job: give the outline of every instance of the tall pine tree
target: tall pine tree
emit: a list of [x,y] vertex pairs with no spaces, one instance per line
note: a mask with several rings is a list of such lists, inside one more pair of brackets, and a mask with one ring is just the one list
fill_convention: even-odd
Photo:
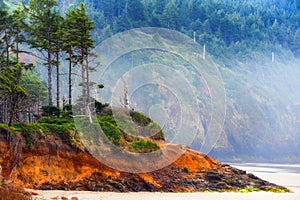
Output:
[[90,95],[89,92],[89,73],[90,69],[89,64],[89,59],[91,48],[95,47],[94,46],[94,41],[91,37],[91,32],[94,28],[94,21],[90,20],[87,14],[85,6],[82,2],[77,9],[70,11],[67,15],[65,20],[64,33],[64,38],[65,42],[64,47],[65,51],[68,53],[69,57],[69,104],[72,98],[71,94],[72,86],[71,81],[72,67],[72,63],[79,65],[81,72],[82,84],[82,88],[83,102],[88,104]]
[[26,31],[29,35],[29,39],[27,41],[31,48],[33,48],[39,51],[45,61],[47,67],[48,75],[48,104],[53,106],[52,95],[52,67],[54,62],[53,55],[55,51],[55,46],[53,46],[55,39],[54,34],[57,29],[57,24],[53,23],[57,15],[54,10],[55,6],[57,6],[57,0],[30,0],[28,7],[24,5],[25,10],[29,17]]

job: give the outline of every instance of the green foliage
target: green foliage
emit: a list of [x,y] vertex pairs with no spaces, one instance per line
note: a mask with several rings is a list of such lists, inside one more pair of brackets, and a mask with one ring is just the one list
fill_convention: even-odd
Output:
[[34,140],[37,136],[36,134],[40,133],[40,132],[42,128],[39,124],[33,123],[14,123],[12,126],[14,132],[21,132],[25,138],[27,147],[29,147],[29,148],[33,145],[34,141]]
[[4,68],[0,69],[0,100],[9,102],[10,103],[7,109],[9,120],[8,118],[8,123],[10,126],[16,117],[17,119],[17,115],[24,110],[25,110],[24,106],[21,104],[26,100],[28,95],[25,89],[21,86],[19,82],[21,77],[22,66],[21,64],[17,64],[13,66],[8,66]]
[[55,8],[57,5],[57,0],[30,0],[29,5],[27,6],[23,5],[24,12],[26,13],[26,18],[23,24],[26,34],[27,32],[26,42],[30,47],[35,49],[41,53],[42,59],[46,61],[44,64],[47,66],[48,85],[48,105],[52,105],[52,68],[55,63],[58,64],[53,55],[57,52],[57,32],[59,29],[60,24],[58,20],[59,16]]
[[141,153],[148,153],[159,150],[160,149],[158,145],[154,142],[150,141],[140,140],[141,141],[134,142],[131,144],[131,148],[135,150],[136,152]]
[[72,129],[74,130],[73,126],[69,124],[64,124],[60,125],[56,124],[40,124],[44,132],[48,133],[52,133],[60,137],[62,141],[70,145],[72,145],[72,138],[70,134],[70,132]]
[[73,114],[72,105],[70,104],[66,105],[63,107],[62,117],[69,117],[69,118],[73,116]]
[[102,103],[95,100],[95,106],[96,112],[97,114],[101,114],[104,108],[108,107],[110,105],[107,103]]
[[72,57],[68,59],[72,59],[74,63],[78,63],[78,62],[82,63],[89,52],[88,50],[94,46],[94,42],[91,38],[91,33],[89,32],[95,28],[94,26],[94,22],[91,20],[89,18],[86,11],[85,4],[81,3],[80,6],[73,10],[67,13],[64,24],[63,34],[64,48],[68,54],[69,53],[72,52]]
[[20,95],[24,95],[26,96],[27,94],[25,90],[19,83],[19,82],[21,75],[22,66],[20,64],[16,64],[18,65],[2,68],[1,73],[0,80],[1,84],[0,87],[0,91],[2,91],[4,93],[13,95],[15,93],[19,93]]
[[59,117],[60,115],[60,108],[59,108],[55,106],[42,106],[42,113],[43,111],[42,115],[45,116],[55,116]]
[[195,30],[196,34],[196,40],[201,44],[206,44],[209,52],[215,56],[233,57],[237,59],[242,58],[250,52],[255,51],[265,53],[265,48],[279,46],[278,50],[289,49],[296,53],[299,49],[299,45],[293,42],[297,29],[300,28],[299,17],[299,1],[283,1],[279,0],[269,1],[242,1],[230,0],[226,1],[218,0],[215,1],[207,0],[198,1],[194,0],[168,1],[164,0],[133,0],[129,1],[117,0],[100,0],[98,1],[85,1],[87,4],[87,10],[91,17],[96,21],[97,28],[101,29],[105,34],[95,37],[98,43],[107,37],[106,31],[113,34],[130,29],[134,27],[161,27],[173,29],[180,31],[192,37]]
[[94,28],[94,21],[90,20],[87,14],[85,4],[81,3],[77,8],[68,12],[64,20],[63,26],[61,30],[61,38],[63,42],[62,49],[68,54],[69,66],[69,103],[71,103],[71,89],[72,85],[71,82],[72,68],[72,64],[80,64],[81,70],[81,76],[82,80],[81,84],[82,88],[82,96],[90,98],[89,92],[89,88],[90,84],[88,77],[89,77],[89,72],[93,68],[87,64],[90,62],[89,57],[91,57],[91,50],[94,46],[94,41],[91,36],[91,32]]
[[183,169],[183,172],[187,173],[191,173],[190,172],[189,168],[185,166]]
[[41,101],[41,102],[45,100],[47,96],[47,89],[46,84],[34,70],[26,70],[22,72],[22,77],[20,83],[25,89],[28,93],[30,99],[32,103],[37,103],[35,102]]
[[122,135],[119,129],[114,125],[113,124],[106,121],[100,121],[100,125],[102,130],[103,130],[104,133],[111,142],[116,145],[120,145],[120,140]]
[[7,124],[0,124],[0,129],[8,129],[9,128]]
[[136,123],[141,126],[146,126],[150,124],[152,120],[148,117],[138,112],[132,111],[130,111],[130,115],[133,121]]
[[98,117],[98,121],[101,122],[108,122],[116,126],[117,125],[115,119],[111,116],[100,116],[102,117]]
[[45,117],[41,118],[38,122],[38,123],[49,124],[55,124],[59,125],[68,124],[72,124],[74,123],[73,119],[69,118],[61,117],[63,118],[55,117]]
[[287,193],[292,192],[288,189],[284,188],[274,188],[276,187],[272,188],[263,189],[257,188],[248,188],[242,189],[236,192],[243,193],[259,192],[264,192],[279,193]]

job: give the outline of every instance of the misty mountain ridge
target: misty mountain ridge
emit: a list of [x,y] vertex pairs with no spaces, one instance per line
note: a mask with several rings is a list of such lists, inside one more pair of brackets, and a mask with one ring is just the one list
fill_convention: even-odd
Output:
[[[299,64],[300,48],[300,4],[298,0],[293,1],[277,0],[270,1],[262,0],[243,1],[237,0],[191,0],[174,1],[168,0],[102,0],[96,1],[90,0],[80,1],[68,1],[59,1],[61,11],[64,12],[82,2],[86,3],[90,17],[94,19],[96,27],[93,36],[98,44],[114,34],[134,28],[145,27],[163,27],[179,31],[193,38],[194,32],[196,33],[196,41],[201,45],[205,44],[208,52],[217,64],[224,81],[227,105],[224,130],[211,155],[222,160],[226,159],[265,160],[277,162],[291,161],[299,161],[300,153],[300,146],[298,142],[300,138],[300,68]],[[192,148],[199,150],[203,141],[200,137],[192,144]],[[7,6],[14,7],[19,1],[8,0],[1,2]],[[206,126],[208,116],[203,113],[202,127]]]

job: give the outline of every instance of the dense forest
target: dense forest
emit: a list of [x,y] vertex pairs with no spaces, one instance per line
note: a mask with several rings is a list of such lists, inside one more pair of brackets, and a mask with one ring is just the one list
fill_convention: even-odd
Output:
[[[61,13],[65,13],[68,9],[76,7],[81,1],[86,4],[88,15],[94,20],[96,28],[94,32],[93,36],[97,44],[113,34],[134,28],[141,27],[162,27],[177,30],[192,37],[196,32],[196,40],[201,44],[207,44],[210,53],[217,56],[243,58],[251,57],[253,52],[266,52],[266,50],[278,51],[289,50],[293,52],[296,56],[299,56],[300,29],[300,13],[299,15],[300,3],[298,0],[291,1],[279,0],[266,1],[262,0],[241,1],[239,0],[216,0],[212,1],[206,0],[141,0],[101,0],[97,1],[89,0],[68,0],[66,1],[59,1],[59,8]],[[12,6],[20,1],[7,0],[1,3],[7,6]]]
[[[233,0],[75,0],[56,1],[52,0],[34,1],[24,1],[24,5],[15,0],[0,0],[1,8],[0,30],[1,42],[0,46],[1,54],[1,103],[6,105],[2,108],[1,121],[7,123],[15,121],[33,121],[41,106],[49,105],[55,107],[71,104],[73,73],[81,73],[82,83],[89,83],[89,72],[94,69],[88,65],[92,49],[106,39],[117,33],[134,28],[143,27],[161,27],[179,31],[194,39],[201,45],[206,45],[207,51],[217,63],[222,75],[227,96],[227,113],[223,133],[212,154],[217,157],[226,158],[242,157],[251,158],[259,156],[263,159],[272,159],[276,157],[288,157],[291,161],[300,155],[300,149],[296,141],[300,139],[299,92],[299,82],[300,70],[298,62],[300,55],[300,1],[274,0],[253,0],[249,1]],[[79,20],[89,21],[86,31],[87,35],[80,35],[78,30],[83,23],[73,23]],[[83,84],[82,93],[89,91],[89,84]],[[33,17],[39,13],[45,20],[38,21]],[[193,148],[198,149],[202,141],[193,144]],[[47,5],[45,9],[38,8],[43,2]],[[20,112],[26,113],[26,117],[21,120]],[[30,56],[30,62],[21,62]],[[204,119],[201,126],[206,126]],[[46,83],[40,77],[46,78]],[[65,83],[62,87],[62,79]],[[4,102],[14,102],[8,104]]]
[[[112,0],[108,1],[104,0],[94,1],[85,1],[88,8],[89,16],[94,19],[97,30],[95,30],[95,39],[98,43],[112,34],[133,28],[142,27],[162,27],[176,30],[186,34],[193,38],[194,31],[196,34],[196,40],[201,44],[207,44],[210,54],[224,58],[240,58],[245,59],[252,56],[253,51],[257,52],[268,53],[265,51],[274,51],[280,53],[287,50],[293,51],[294,55],[299,56],[300,29],[300,1],[295,1],[275,0],[271,1],[255,0],[250,1],[230,0],[166,0],[159,1],[157,0]],[[62,1],[61,3],[65,9],[71,4],[76,4],[76,1]]]

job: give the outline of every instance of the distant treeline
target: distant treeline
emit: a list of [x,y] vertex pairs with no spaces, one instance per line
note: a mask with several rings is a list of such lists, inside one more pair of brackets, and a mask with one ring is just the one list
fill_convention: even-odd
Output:
[[[207,43],[208,51],[215,56],[240,58],[246,56],[254,51],[259,52],[273,51],[278,52],[289,50],[296,56],[300,56],[300,0],[253,0],[249,1],[239,0],[84,0],[90,17],[95,20],[96,27],[95,38],[98,43],[112,34],[133,28],[142,27],[163,27],[177,30],[186,34],[193,38],[196,31],[196,40],[201,44]],[[61,1],[61,4],[71,4],[76,5],[76,1]],[[77,3],[83,1],[77,0]]]

